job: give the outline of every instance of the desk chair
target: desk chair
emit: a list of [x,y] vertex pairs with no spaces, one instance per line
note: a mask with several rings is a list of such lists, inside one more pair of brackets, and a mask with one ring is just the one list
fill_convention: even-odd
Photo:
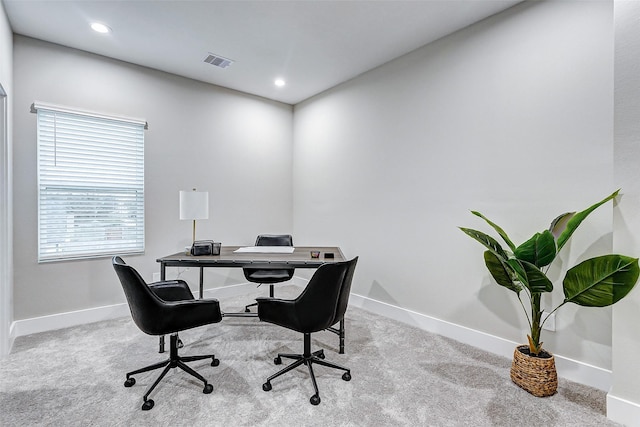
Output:
[[283,358],[295,359],[293,363],[268,378],[262,387],[265,392],[272,389],[271,381],[280,376],[303,364],[307,366],[316,393],[310,399],[311,404],[316,405],[320,403],[319,391],[313,369],[311,364],[317,364],[345,371],[341,378],[345,381],[351,381],[350,369],[324,360],[325,356],[323,349],[311,353],[311,334],[328,328],[341,320],[344,316],[348,303],[352,279],[358,258],[349,261],[324,264],[316,270],[304,291],[295,300],[286,300],[270,298],[257,298],[258,310],[258,315],[261,320],[303,333],[304,342],[303,354],[278,354],[274,361],[275,365],[280,365]]
[[148,285],[134,268],[128,265],[120,257],[114,256],[112,263],[121,283],[134,321],[141,331],[150,335],[161,335],[170,334],[170,356],[167,360],[127,373],[124,387],[132,387],[135,383],[134,375],[164,367],[163,371],[143,396],[142,410],[150,410],[154,405],[154,401],[147,398],[171,368],[179,368],[198,379],[204,383],[203,393],[208,394],[213,391],[213,387],[204,377],[184,363],[208,358],[212,359],[211,366],[219,366],[219,361],[213,354],[207,355],[183,357],[178,355],[178,332],[204,325],[220,322],[222,318],[218,300],[212,299],[195,300],[186,282],[179,280],[158,282]]
[[[269,296],[274,297],[274,284],[284,282],[292,279],[295,269],[261,269],[243,268],[244,276],[249,282],[261,284],[269,284]],[[258,235],[254,246],[293,246],[292,235],[268,235]],[[258,305],[256,303],[245,306],[245,312],[250,312],[250,307]]]

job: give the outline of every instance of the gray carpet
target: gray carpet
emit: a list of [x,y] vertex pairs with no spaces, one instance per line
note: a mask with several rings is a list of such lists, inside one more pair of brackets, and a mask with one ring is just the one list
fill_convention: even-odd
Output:
[[[265,392],[260,388],[265,379],[280,368],[272,363],[277,352],[302,352],[302,337],[294,332],[250,318],[226,318],[220,323],[180,333],[185,345],[180,355],[215,353],[222,363],[214,368],[206,360],[189,363],[214,385],[213,394],[202,394],[202,384],[180,370],[172,370],[152,394],[156,406],[150,411],[141,412],[142,396],[160,371],[137,375],[137,384],[130,388],[123,387],[126,372],[160,361],[166,356],[157,353],[157,339],[140,333],[129,317],[18,338],[11,353],[0,366],[0,426],[145,426],[185,425],[230,426],[504,426],[530,425],[559,426],[615,426],[605,417],[605,392],[560,379],[558,394],[547,398],[536,398],[514,385],[509,378],[510,360],[355,308],[349,307],[346,317],[347,339],[346,355],[338,355],[338,336],[328,332],[314,333],[313,350],[324,347],[327,360],[351,367],[352,381],[342,381],[340,371],[314,365],[322,401],[318,407],[308,403],[314,389],[304,366],[273,381],[273,391]],[[237,311],[245,302],[265,292],[261,288],[255,294],[220,300],[224,311]],[[288,286],[277,288],[277,296],[292,295],[299,288]]]

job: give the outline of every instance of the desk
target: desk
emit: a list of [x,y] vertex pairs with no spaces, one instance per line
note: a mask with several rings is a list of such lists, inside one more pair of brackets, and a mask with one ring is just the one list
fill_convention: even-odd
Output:
[[[326,263],[347,261],[339,247],[296,246],[293,253],[235,253],[242,246],[222,246],[219,255],[192,256],[181,252],[156,259],[161,265],[161,280],[166,280],[166,267],[196,267],[200,269],[199,284],[199,297],[203,298],[203,284],[204,268],[211,267],[242,268],[242,267],[275,269],[288,268],[317,268]],[[333,327],[326,329],[339,335],[339,353],[344,354],[344,318],[339,323],[339,329]],[[239,313],[224,313],[223,316],[250,317],[255,317],[255,314]],[[311,250],[320,252],[320,258],[311,258]],[[160,352],[164,351],[163,339],[160,345]],[[333,258],[326,258],[327,253],[333,254]]]

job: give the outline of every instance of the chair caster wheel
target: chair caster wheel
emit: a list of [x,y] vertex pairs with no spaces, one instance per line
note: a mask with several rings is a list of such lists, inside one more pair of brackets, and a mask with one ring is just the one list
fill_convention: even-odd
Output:
[[210,384],[206,384],[203,390],[204,395],[205,394],[209,394],[212,393],[213,389],[213,386]]
[[320,397],[316,394],[317,395],[313,395],[310,399],[310,403],[313,405],[318,405],[321,401]]
[[183,348],[184,346],[184,345],[181,339],[178,338],[177,343],[177,348]]
[[321,359],[325,359],[325,355],[324,352],[320,352],[322,353],[318,354],[318,357]]
[[275,365],[279,365],[282,364],[282,360],[280,356],[279,356],[275,358],[274,359],[274,363]]
[[212,359],[211,366],[215,366],[213,367],[219,366],[220,362],[218,358],[217,360],[214,356]]
[[127,387],[131,387],[136,383],[135,378],[131,377],[132,378],[128,378],[124,383],[124,386]]
[[270,383],[271,382],[267,382],[262,385],[263,391],[267,392],[271,390],[272,388],[272,387]]
[[351,376],[349,372],[345,372],[342,376],[342,379],[345,381],[349,381],[351,380]]
[[143,404],[141,409],[145,411],[147,411],[153,408],[154,406],[154,401],[151,399],[147,399]]
[[245,308],[245,313],[250,313],[251,312],[249,308]]

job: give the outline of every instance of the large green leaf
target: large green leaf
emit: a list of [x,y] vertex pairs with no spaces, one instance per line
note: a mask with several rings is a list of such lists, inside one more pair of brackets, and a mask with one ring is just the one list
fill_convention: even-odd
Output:
[[478,211],[471,211],[472,213],[473,214],[485,220],[502,238],[505,242],[510,247],[511,251],[515,251],[515,246],[506,233],[502,228],[490,220]]
[[604,307],[615,303],[627,295],[637,282],[640,272],[638,264],[638,259],[614,254],[589,259],[568,270],[563,283],[565,298],[565,302],[571,302],[582,306],[595,307]]
[[512,273],[509,266],[491,251],[485,251],[484,256],[485,264],[492,276],[498,284],[508,289],[514,291],[517,295],[523,288],[517,283],[512,280]]
[[599,202],[580,212],[572,216],[568,221],[564,230],[560,234],[557,240],[557,247],[556,251],[559,252],[569,239],[573,233],[578,227],[581,223],[590,213],[603,204],[611,200],[617,196],[620,190],[617,190],[609,196]]
[[511,257],[507,261],[508,265],[514,273],[518,281],[528,288],[528,281],[527,277],[526,272],[521,262],[516,258]]
[[555,238],[558,238],[562,232],[566,229],[568,221],[574,216],[575,216],[576,212],[568,212],[558,216],[558,217],[553,220],[549,228],[549,230]]
[[514,254],[519,260],[526,261],[538,267],[543,267],[548,265],[555,259],[556,253],[556,248],[555,239],[551,232],[546,230],[541,233],[537,233],[530,239],[525,242],[515,249]]
[[543,272],[537,267],[533,264],[525,261],[520,261],[526,273],[527,278],[527,282],[525,284],[531,293],[535,293],[550,292],[553,290],[553,284]]
[[467,228],[459,227],[464,233],[476,240],[482,244],[496,255],[501,258],[506,260],[509,257],[501,246],[495,239],[488,235],[482,232],[472,229]]

